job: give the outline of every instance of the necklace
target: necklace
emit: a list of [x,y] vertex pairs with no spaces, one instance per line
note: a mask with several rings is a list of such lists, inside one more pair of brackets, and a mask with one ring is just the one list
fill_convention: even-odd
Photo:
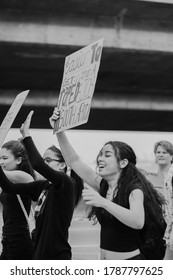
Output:
[[107,193],[107,195],[106,195],[109,200],[111,197],[111,199],[116,196],[118,190],[117,186],[114,188],[108,188]]

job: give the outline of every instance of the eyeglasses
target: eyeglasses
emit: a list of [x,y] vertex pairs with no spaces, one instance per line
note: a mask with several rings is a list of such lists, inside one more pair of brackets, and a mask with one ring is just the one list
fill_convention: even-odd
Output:
[[45,163],[49,163],[48,164],[52,162],[53,161],[61,162],[59,161],[61,160],[54,159],[47,157],[43,159]]

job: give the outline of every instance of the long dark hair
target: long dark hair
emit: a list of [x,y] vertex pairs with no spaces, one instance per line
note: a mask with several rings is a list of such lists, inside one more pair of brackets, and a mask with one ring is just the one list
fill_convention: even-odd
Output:
[[17,169],[25,172],[29,174],[34,178],[35,178],[34,170],[33,169],[30,163],[27,152],[23,144],[22,139],[18,139],[20,140],[11,140],[7,142],[2,145],[2,148],[4,148],[10,151],[14,157],[16,159],[21,158],[21,162],[18,164],[18,168]]
[[[76,188],[75,201],[75,206],[77,206],[80,200],[82,195],[83,185],[83,180],[72,170],[71,169],[70,176],[71,177],[72,177],[76,184]],[[59,160],[59,162],[65,163],[65,161],[60,149],[59,149],[54,145],[51,146],[47,149],[50,150],[55,153],[56,157],[57,156]],[[67,171],[67,167],[65,164],[64,172],[66,173]]]
[[[140,186],[144,194],[144,199],[145,221],[147,222],[150,220],[155,219],[155,220],[159,226],[161,222],[160,220],[160,216],[158,213],[162,212],[162,206],[165,202],[164,197],[157,192],[152,185],[145,177],[136,167],[136,156],[132,148],[127,144],[123,142],[117,141],[109,141],[105,145],[109,144],[113,147],[115,156],[119,164],[120,160],[127,159],[128,163],[126,167],[122,169],[120,175],[117,188],[118,188],[117,195],[113,198],[113,202],[117,203],[117,204],[122,206],[128,208],[129,206],[128,198],[131,191],[135,186]],[[102,179],[100,186],[100,194],[105,198],[107,193],[108,188],[108,184],[106,180]],[[90,211],[88,216],[90,219],[98,217],[101,213],[101,208],[92,207],[91,211]],[[98,157],[97,160],[98,163]]]

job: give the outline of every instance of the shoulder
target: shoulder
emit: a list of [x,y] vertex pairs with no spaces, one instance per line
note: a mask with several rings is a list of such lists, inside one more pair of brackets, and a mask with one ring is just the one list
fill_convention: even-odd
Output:
[[153,171],[154,172],[143,170],[144,169],[139,169],[139,170],[143,175],[147,177],[148,176],[157,177],[158,175],[158,173]]
[[158,178],[158,173],[153,171],[153,172],[148,171],[140,169],[140,172],[144,175],[146,179],[152,183],[153,183],[157,182]]
[[142,196],[141,195],[143,196],[144,192],[143,187],[139,184],[134,184],[129,190],[129,197],[132,196],[136,196],[134,197],[138,196]]
[[130,193],[130,196],[137,197],[141,196],[140,197],[142,196],[143,198],[143,192],[142,188],[137,188],[133,189]]
[[130,186],[128,192],[129,190],[129,194],[130,193],[136,190],[139,190],[143,192],[143,188],[141,184],[139,183],[135,183]]
[[134,201],[143,202],[144,200],[144,193],[142,189],[143,188],[135,188],[130,192],[129,197],[129,202],[136,202]]

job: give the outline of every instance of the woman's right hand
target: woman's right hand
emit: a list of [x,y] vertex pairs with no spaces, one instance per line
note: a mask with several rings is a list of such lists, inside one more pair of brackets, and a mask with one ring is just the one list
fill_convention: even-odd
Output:
[[34,112],[33,110],[31,111],[30,112],[27,117],[25,121],[21,126],[20,129],[20,133],[22,134],[23,138],[28,137],[26,136],[30,136],[29,130],[32,117],[32,116]]
[[57,107],[55,107],[52,115],[49,119],[50,124],[53,129],[54,127],[55,121],[57,121],[58,120],[60,116],[60,112]]

